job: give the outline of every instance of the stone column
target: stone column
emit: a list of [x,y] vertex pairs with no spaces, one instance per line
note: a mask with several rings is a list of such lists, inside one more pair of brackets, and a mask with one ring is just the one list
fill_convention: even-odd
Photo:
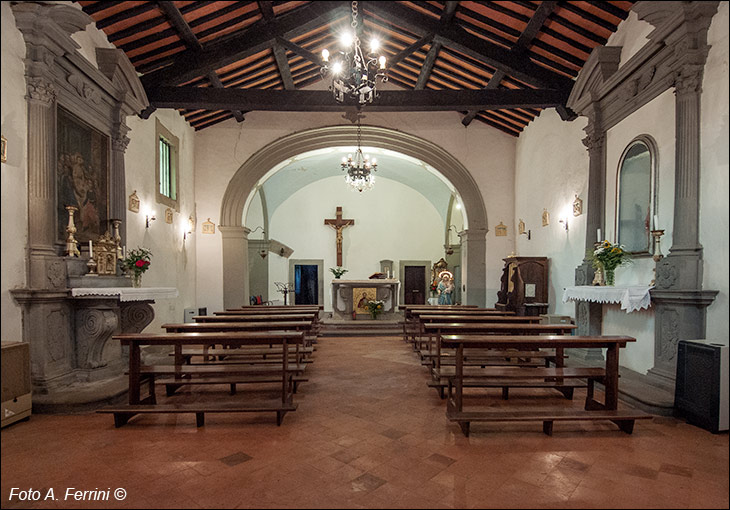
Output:
[[[585,248],[586,252],[594,250],[597,229],[601,228],[605,234],[605,202],[606,168],[605,131],[601,128],[599,106],[594,103],[584,112],[589,118],[589,125],[585,128],[587,135],[582,141],[589,153],[589,167],[588,194],[586,204],[586,225]],[[602,304],[582,301],[576,303],[576,322],[578,327],[577,334],[582,335],[600,335],[602,331]],[[591,260],[586,256],[581,265],[576,268],[575,275],[575,285],[591,285],[594,275],[594,271]],[[603,360],[601,349],[572,349],[572,355],[585,360]]]
[[110,191],[109,204],[109,215],[110,219],[118,219],[122,220],[120,227],[120,235],[122,239],[121,245],[126,245],[126,236],[127,200],[124,155],[130,139],[125,134],[130,130],[125,125],[120,124],[113,135],[111,142],[110,169],[110,180],[109,187]]
[[248,253],[248,235],[252,230],[242,226],[218,226],[222,236],[222,261],[223,267],[226,272],[223,276],[223,290],[224,308],[239,307],[248,304],[249,294]]
[[[28,279],[29,287],[33,289],[49,289],[58,288],[47,275],[51,265],[58,260],[54,248],[57,235],[55,208],[55,167],[54,163],[55,117],[55,88],[50,80],[42,76],[27,77],[28,135],[28,239],[30,262]],[[58,283],[65,283],[65,275],[61,276]]]
[[476,305],[479,307],[486,307],[487,302],[486,289],[486,239],[487,229],[468,229],[459,233],[461,241],[462,265],[462,297],[465,304]]
[[651,293],[656,312],[655,331],[655,365],[648,373],[655,383],[672,390],[676,377],[677,347],[678,340],[701,339],[706,336],[706,309],[713,301],[718,291],[702,290],[703,249],[699,240],[700,180],[701,163],[700,158],[700,124],[702,82],[704,66],[709,48],[706,43],[707,30],[717,7],[715,2],[695,2],[682,6],[685,22],[667,38],[667,44],[673,47],[675,59],[672,63],[675,81],[676,129],[674,218],[672,244],[668,256],[658,262],[656,269],[656,287]]

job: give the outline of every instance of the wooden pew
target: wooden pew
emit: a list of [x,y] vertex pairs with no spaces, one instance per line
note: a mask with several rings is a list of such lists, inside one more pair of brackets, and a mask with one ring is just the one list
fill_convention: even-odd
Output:
[[[618,410],[619,349],[636,340],[627,336],[606,336],[534,335],[525,336],[503,335],[442,335],[441,340],[442,345],[456,349],[455,371],[449,391],[447,405],[447,418],[459,424],[464,435],[469,436],[470,422],[517,421],[542,421],[544,434],[551,435],[554,421],[581,420],[609,420],[617,424],[622,431],[631,434],[636,419],[652,418],[647,414],[634,409]],[[498,409],[464,411],[464,379],[477,377],[489,380],[520,379],[556,380],[582,378],[587,379],[588,388],[584,410],[566,409],[562,406],[543,409],[516,409],[505,406]],[[517,349],[526,350],[578,348],[606,348],[606,367],[561,367],[543,368],[493,367],[477,368],[464,366],[465,351],[475,349]],[[604,384],[604,402],[595,400],[594,387],[595,381]]]
[[420,353],[424,350],[430,351],[433,341],[432,337],[427,335],[423,325],[428,322],[458,322],[501,323],[520,323],[535,324],[541,322],[540,316],[517,316],[503,312],[491,312],[476,314],[448,314],[423,311],[414,311],[413,315],[416,326],[416,332],[413,338],[414,344],[414,350]]
[[193,317],[194,323],[219,323],[224,322],[228,323],[263,322],[271,321],[282,322],[287,322],[310,321],[310,326],[307,338],[309,343],[314,343],[319,333],[321,325],[316,312],[300,313],[293,314],[266,313],[258,314],[254,313],[248,314],[213,315],[197,316]]
[[[289,364],[289,347],[303,344],[305,332],[285,331],[231,331],[226,332],[168,333],[144,333],[116,335],[112,338],[118,340],[125,346],[129,346],[129,389],[128,406],[111,406],[97,411],[114,414],[115,427],[122,427],[131,417],[141,413],[195,413],[198,427],[204,425],[204,414],[211,412],[275,412],[279,426],[285,414],[298,408],[293,402],[294,386],[294,376],[304,370],[304,365]],[[155,389],[158,376],[173,378],[167,383],[173,390],[169,395],[180,385],[196,383],[198,379],[210,384],[232,384],[246,382],[268,382],[272,378],[281,385],[280,399],[271,401],[246,403],[218,402],[198,402],[190,404],[157,404]],[[184,365],[183,348],[192,346],[219,345],[229,345],[233,347],[277,345],[281,348],[281,363],[262,366],[238,365],[217,365],[195,366]],[[173,346],[175,355],[173,365],[156,365],[142,366],[141,361],[141,350],[142,346]],[[143,378],[149,380],[149,395],[142,400],[140,392]]]
[[260,306],[243,309],[228,309],[224,311],[214,312],[214,316],[223,316],[227,317],[231,316],[252,317],[274,317],[285,321],[285,317],[293,315],[299,316],[305,314],[314,316],[314,332],[317,336],[321,329],[321,321],[320,317],[321,305],[317,305],[311,306],[307,305],[293,306],[279,308],[267,306],[262,309]]
[[[429,336],[434,338],[431,352],[423,355],[431,369],[431,380],[427,385],[436,389],[441,399],[445,397],[444,390],[448,387],[450,379],[454,375],[455,355],[442,347],[441,337],[446,334],[477,335],[542,335],[546,334],[563,335],[569,334],[578,327],[571,324],[516,323],[500,322],[495,323],[483,322],[426,322],[424,327]],[[509,365],[532,366],[543,365],[547,367],[552,363],[557,367],[563,367],[565,356],[562,347],[557,346],[553,352],[540,351],[496,350],[478,351],[474,349],[464,361],[468,365]],[[568,399],[572,399],[574,388],[587,386],[580,381],[568,380],[559,383],[533,380],[521,381],[491,381],[476,379],[466,379],[463,384],[470,387],[502,387],[502,398],[507,400],[510,387],[548,387],[556,389]]]
[[[312,326],[312,320],[259,321],[255,322],[243,321],[223,322],[219,321],[195,323],[168,323],[161,326],[169,333],[180,332],[212,332],[289,330],[309,332]],[[206,362],[210,362],[210,358],[227,359],[244,359],[250,363],[268,363],[277,360],[280,351],[273,347],[240,348],[236,349],[227,348],[217,349],[213,346],[207,346],[197,349],[185,348],[182,353],[186,363],[191,364],[191,357],[202,356]],[[289,360],[298,363],[307,363],[312,361],[309,357],[313,351],[313,347],[296,345],[290,348]],[[309,343],[305,335],[305,344]]]
[[514,312],[499,311],[494,308],[478,308],[474,305],[443,305],[437,306],[405,305],[403,326],[404,336],[404,341],[408,342],[411,341],[415,342],[416,336],[420,335],[418,320],[419,314],[441,314],[450,315],[454,314],[463,315],[475,314],[482,315],[514,315]]

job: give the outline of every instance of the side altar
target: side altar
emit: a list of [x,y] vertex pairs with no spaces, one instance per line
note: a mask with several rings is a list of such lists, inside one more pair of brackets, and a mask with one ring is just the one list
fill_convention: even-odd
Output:
[[335,317],[341,319],[370,319],[366,303],[371,300],[382,300],[385,307],[379,317],[384,319],[393,318],[398,308],[398,295],[400,283],[397,279],[380,279],[352,280],[334,279],[332,283],[332,302]]

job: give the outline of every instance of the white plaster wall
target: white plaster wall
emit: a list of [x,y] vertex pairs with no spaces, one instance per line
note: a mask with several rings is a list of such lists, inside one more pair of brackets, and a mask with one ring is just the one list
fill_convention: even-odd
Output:
[[[402,277],[397,273],[399,260],[430,260],[433,265],[443,254],[443,241],[444,223],[439,213],[427,199],[411,188],[390,179],[378,178],[372,190],[360,193],[350,192],[342,176],[334,176],[314,182],[298,190],[275,211],[270,224],[271,236],[295,250],[291,259],[324,259],[324,305],[326,310],[332,310],[331,283],[333,276],[329,269],[336,266],[336,231],[323,223],[325,218],[333,218],[337,206],[343,206],[343,217],[354,219],[356,224],[343,230],[343,267],[349,270],[342,279],[367,279],[371,274],[380,270],[380,260],[387,259],[393,260],[397,279]],[[288,260],[272,253],[270,257],[270,297],[280,297],[273,282],[293,282],[293,275],[289,275]]]
[[[198,307],[206,304],[196,302],[195,296],[196,246],[199,242],[201,218],[197,222],[196,233],[183,240],[183,232],[188,224],[188,218],[195,212],[194,165],[195,140],[194,131],[175,110],[160,110],[146,120],[130,116],[127,121],[131,130],[129,134],[130,141],[125,156],[126,186],[128,196],[135,190],[141,202],[139,214],[127,210],[127,250],[139,247],[149,248],[153,254],[150,267],[143,275],[143,287],[177,287],[179,298],[160,300],[154,303],[155,319],[146,330],[155,331],[165,322],[182,322],[184,308]],[[179,191],[178,202],[180,210],[173,213],[173,224],[165,223],[165,206],[156,202],[155,185],[156,143],[155,118],[179,139],[178,165]],[[145,228],[145,211],[153,210],[157,219],[151,222],[149,229]]]
[[[501,220],[506,224],[512,224],[514,187],[513,180],[515,138],[476,121],[465,129],[460,123],[461,116],[455,113],[378,113],[365,111],[364,124],[400,130],[423,138],[441,147],[457,159],[470,171],[483,194],[490,229]],[[275,140],[292,133],[318,127],[350,123],[338,113],[302,113],[252,112],[247,114],[245,122],[239,124],[231,120],[196,133],[196,169],[195,186],[199,218],[204,219],[208,217],[217,225],[219,221],[222,197],[231,178],[242,164],[254,153]],[[215,310],[223,307],[222,284],[221,236],[217,233],[213,236],[201,236],[198,243],[198,260],[206,262],[199,269],[197,279],[198,301]],[[503,258],[509,254],[513,247],[511,238],[496,238],[491,231],[487,236],[487,304],[496,299]],[[444,244],[442,230],[440,243]]]
[[25,46],[21,33],[17,30],[9,1],[0,3],[1,51],[2,72],[0,80],[2,93],[0,106],[1,130],[2,134],[7,140],[7,163],[2,163],[1,182],[1,196],[2,226],[0,230],[2,250],[2,264],[0,264],[0,301],[2,318],[1,335],[2,341],[22,341],[22,318],[20,308],[9,293],[10,289],[24,287],[26,282],[26,255],[28,218],[27,212],[27,114],[25,97],[26,91],[23,59],[25,55]]
[[700,213],[700,237],[704,250],[703,289],[720,290],[715,301],[708,309],[707,322],[707,338],[727,344],[729,335],[728,316],[728,295],[730,291],[728,280],[729,229],[728,192],[729,187],[728,140],[730,136],[728,126],[729,98],[728,55],[729,51],[728,32],[728,2],[722,2],[711,24],[708,35],[708,44],[711,45],[704,73],[701,118],[701,154],[702,162],[701,171],[702,179],[700,191],[701,202]]
[[[581,264],[585,254],[585,212],[588,205],[587,195],[588,175],[588,153],[581,141],[584,136],[585,119],[580,118],[572,122],[563,122],[554,110],[545,110],[522,133],[517,143],[515,177],[514,222],[506,222],[509,235],[516,237],[515,253],[520,256],[546,256],[549,260],[549,313],[575,317],[575,306],[572,302],[562,303],[563,288],[574,285],[575,268]],[[572,214],[572,206],[576,194],[583,200],[584,213],[576,218]],[[530,230],[530,239],[516,233],[518,220],[523,218],[526,230]],[[550,225],[542,227],[543,209],[547,209],[550,217]],[[568,230],[558,221],[562,218],[568,218]]]
[[654,30],[654,27],[646,21],[640,20],[635,12],[630,11],[628,17],[620,23],[616,31],[608,37],[607,46],[622,46],[619,67],[622,66],[648,42],[647,35]]
[[[627,147],[638,135],[650,135],[656,143],[658,152],[656,160],[656,183],[658,228],[664,229],[665,233],[661,240],[662,251],[666,256],[671,243],[673,228],[675,152],[675,97],[672,89],[666,91],[640,109],[630,115],[608,131],[606,138],[606,205],[605,214],[606,222],[603,237],[616,243],[617,201],[616,195],[620,158]],[[616,285],[648,285],[653,277],[654,260],[650,256],[633,257],[631,264],[618,268],[616,272]]]

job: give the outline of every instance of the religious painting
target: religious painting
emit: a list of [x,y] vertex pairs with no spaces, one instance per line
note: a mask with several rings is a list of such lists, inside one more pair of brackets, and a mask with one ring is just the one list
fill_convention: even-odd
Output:
[[543,227],[548,226],[550,222],[549,213],[546,208],[545,210],[544,208],[542,215],[542,225]]
[[173,211],[172,209],[168,207],[165,211],[165,220],[167,224],[172,224],[173,222]]
[[376,300],[376,288],[353,288],[353,305],[355,313],[370,313],[367,304],[370,301]]
[[134,213],[139,213],[140,207],[140,200],[137,194],[135,189],[132,194],[129,196],[128,205],[128,210]]
[[202,234],[214,234],[215,232],[215,224],[210,221],[209,217],[208,220],[202,223]]
[[498,224],[495,228],[495,235],[498,236],[507,236],[507,226],[503,224],[504,223],[500,221],[499,226]]
[[96,238],[107,228],[109,195],[108,186],[109,162],[109,137],[62,109],[58,107],[57,116],[57,236],[59,240],[65,240],[68,217],[66,206],[70,205],[79,208],[75,220],[77,231],[75,236],[78,241],[83,243]]

